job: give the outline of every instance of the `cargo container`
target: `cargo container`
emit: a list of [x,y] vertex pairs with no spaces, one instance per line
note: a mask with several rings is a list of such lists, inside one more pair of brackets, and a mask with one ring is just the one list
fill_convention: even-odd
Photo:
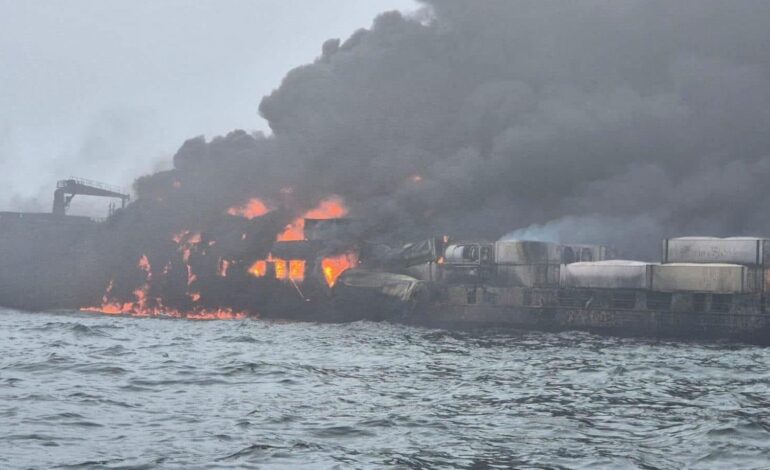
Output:
[[[419,313],[411,320],[419,324],[446,327],[510,327],[518,329],[561,330],[577,329],[607,334],[662,337],[732,339],[770,345],[770,316],[767,312],[763,283],[765,278],[764,239],[722,239],[699,237],[671,240],[664,247],[665,259],[694,259],[700,262],[670,262],[662,264],[638,261],[595,259],[613,257],[611,251],[600,246],[560,245],[542,242],[512,241],[496,242],[492,277],[484,279],[479,248],[455,248],[453,262],[446,269],[475,275],[462,277],[447,276],[433,288],[434,295],[427,311]],[[747,264],[706,262],[716,258],[742,261]],[[559,265],[553,262],[574,259],[594,259]],[[470,268],[470,259],[477,263]]]
[[609,261],[583,262],[562,265],[560,273],[560,286],[564,288],[594,288],[617,289],[652,289],[652,273],[653,263],[624,260],[607,260]]
[[498,264],[496,267],[496,285],[508,286],[535,287],[556,287],[559,283],[560,264],[538,264],[510,265]]
[[562,245],[549,242],[521,240],[507,240],[495,242],[495,251],[496,279],[497,285],[508,286],[539,287],[554,287],[559,285],[560,265],[566,262],[589,261],[606,258],[608,251],[606,247],[595,245]]
[[766,264],[770,259],[770,240],[762,238],[742,237],[723,238],[709,237],[682,237],[663,240],[663,254],[662,259],[664,263],[724,263],[761,266]]
[[671,263],[652,266],[652,289],[656,291],[669,292],[685,291],[709,293],[747,293],[752,291],[752,287],[749,281],[749,270],[744,266],[735,264],[713,263],[706,264],[692,263]]
[[667,263],[681,262],[686,263],[725,263],[745,265],[748,269],[748,290],[756,292],[770,292],[770,239],[755,237],[732,237],[728,238],[706,237],[682,237],[663,240],[662,260]]
[[501,241],[495,242],[495,253],[494,260],[496,264],[515,265],[558,264],[562,263],[562,246],[554,243],[537,241],[515,240],[509,241]]

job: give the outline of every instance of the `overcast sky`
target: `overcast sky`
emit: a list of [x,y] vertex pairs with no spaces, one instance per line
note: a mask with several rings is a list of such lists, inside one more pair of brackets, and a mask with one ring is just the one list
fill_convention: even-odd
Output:
[[[287,70],[317,58],[324,40],[334,37],[345,38],[360,27],[368,27],[379,12],[396,9],[409,12],[418,8],[414,0],[157,0],[104,1],[100,0],[38,1],[0,0],[0,206],[0,210],[50,210],[54,181],[74,175],[129,187],[135,177],[170,163],[170,157],[185,139],[202,134],[211,137],[234,129],[267,130],[267,125],[256,112],[261,97],[277,87]],[[81,203],[73,209],[91,213],[95,206]]]

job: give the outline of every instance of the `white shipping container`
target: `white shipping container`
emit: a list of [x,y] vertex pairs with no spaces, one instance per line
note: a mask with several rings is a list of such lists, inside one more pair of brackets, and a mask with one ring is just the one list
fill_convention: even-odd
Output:
[[497,283],[505,286],[528,287],[556,287],[559,283],[559,278],[560,264],[530,264],[528,265],[497,265]]
[[523,265],[544,264],[561,264],[562,247],[555,243],[538,241],[520,240],[511,240],[509,241],[499,241],[495,242],[495,263],[500,264]]
[[764,258],[766,254],[765,246],[770,247],[767,239],[743,237],[724,238],[708,237],[683,237],[664,240],[663,245],[663,263],[727,263],[751,265],[758,264],[764,264]]
[[560,271],[560,286],[564,288],[585,288],[650,289],[652,276],[652,263],[624,260],[610,260],[612,261],[582,262],[563,265]]
[[652,289],[656,291],[670,292],[685,291],[711,293],[745,293],[753,291],[748,276],[748,267],[735,264],[707,263],[672,263],[652,266]]

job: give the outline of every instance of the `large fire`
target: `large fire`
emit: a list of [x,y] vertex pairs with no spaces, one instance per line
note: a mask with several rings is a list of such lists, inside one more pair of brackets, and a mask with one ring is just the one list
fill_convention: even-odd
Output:
[[141,308],[133,302],[121,303],[115,302],[96,307],[90,307],[82,308],[81,311],[95,313],[114,315],[121,315],[137,317],[151,317],[170,318],[194,320],[242,320],[248,317],[244,312],[237,312],[227,308],[221,309],[210,309],[196,308],[189,312],[184,312],[174,309],[162,306],[157,306],[149,308]]
[[230,309],[208,309],[197,306],[190,311],[186,312],[164,306],[161,298],[152,299],[152,306],[148,297],[149,287],[149,282],[152,278],[152,270],[146,255],[143,255],[136,266],[146,273],[146,281],[141,288],[136,289],[133,293],[134,297],[133,301],[122,302],[112,299],[112,291],[115,283],[110,280],[102,300],[102,305],[82,308],[81,311],[114,315],[122,315],[138,317],[149,317],[180,318],[195,320],[224,320],[245,319],[247,315],[243,312],[237,312]]
[[[170,260],[164,260],[164,267],[155,273],[147,255],[140,255],[135,268],[143,273],[144,281],[129,294],[123,293],[120,300],[113,294],[114,282],[110,281],[103,296],[101,305],[82,309],[86,311],[142,317],[184,318],[198,320],[221,319],[243,319],[247,314],[227,308],[208,308],[204,306],[216,302],[214,298],[205,298],[209,291],[201,291],[203,279],[228,278],[234,267],[242,266],[238,260],[225,258],[221,254],[212,261],[210,269],[200,262],[206,259],[207,253],[216,244],[214,240],[209,240],[198,231],[184,230],[170,237],[176,247],[176,255]],[[269,277],[292,283],[299,290],[299,283],[305,282],[308,272],[318,273],[329,287],[333,287],[341,273],[358,265],[357,255],[352,252],[314,260],[300,259],[282,259],[269,254],[266,258],[254,261],[247,269],[249,275],[259,278]],[[294,220],[275,238],[277,242],[306,240],[305,219],[332,219],[344,217],[349,213],[341,198],[332,195]],[[243,205],[230,208],[228,214],[249,219],[253,219],[264,215],[272,210],[268,204],[257,198],[251,198]],[[165,294],[161,294],[165,285],[180,285],[174,281],[182,271],[186,276],[186,291],[179,292],[166,303]],[[244,232],[242,239],[247,238]]]
[[[188,311],[182,311],[164,305],[163,298],[149,298],[150,288],[150,283],[153,279],[152,267],[147,256],[143,254],[138,261],[136,267],[145,273],[145,281],[142,286],[133,291],[133,300],[124,302],[113,299],[112,294],[114,283],[111,279],[102,298],[102,305],[82,308],[81,311],[118,315],[141,317],[181,318],[195,320],[223,320],[244,319],[247,315],[243,312],[237,312],[227,308],[208,309],[196,304]],[[187,271],[188,296],[194,305],[201,300],[201,294],[192,286],[197,282],[197,277],[192,271],[189,261],[192,249],[201,242],[201,234],[184,231],[173,236],[172,240],[177,244]],[[162,271],[162,276],[168,276],[170,269],[168,264]],[[225,276],[227,269],[226,265],[221,271]]]
[[266,204],[261,200],[257,198],[251,198],[243,205],[229,208],[227,212],[229,215],[243,217],[249,219],[253,219],[267,214],[270,210]]
[[[301,282],[305,280],[306,260],[287,260],[275,258],[270,255],[267,259],[255,261],[249,269],[249,273],[255,277],[263,277],[268,276],[270,266],[275,278],[279,280],[287,280]],[[329,287],[333,287],[337,279],[345,270],[353,268],[358,265],[358,258],[355,253],[351,252],[337,256],[323,258],[321,261],[321,268],[325,281]]]
[[[331,219],[344,217],[348,212],[341,198],[333,196],[320,202],[318,206],[306,212],[286,226],[283,232],[278,235],[276,241],[280,242],[299,241],[306,240],[305,231],[305,219]],[[307,261],[300,259],[291,259],[287,260],[275,258],[270,253],[266,259],[261,259],[254,262],[248,271],[252,276],[259,277],[267,276],[271,267],[275,279],[300,282],[304,281]],[[353,253],[321,259],[321,270],[329,287],[333,286],[338,276],[345,270],[357,265],[357,258]]]
[[337,195],[324,200],[315,208],[308,211],[301,216],[295,219],[288,225],[287,225],[282,233],[278,235],[277,241],[294,241],[305,240],[305,236],[304,229],[305,219],[329,219],[340,218],[346,216],[348,211],[343,202]]
[[329,287],[333,287],[339,277],[345,270],[353,268],[358,265],[358,257],[353,253],[347,253],[338,256],[326,258],[323,259],[321,264],[324,276]]

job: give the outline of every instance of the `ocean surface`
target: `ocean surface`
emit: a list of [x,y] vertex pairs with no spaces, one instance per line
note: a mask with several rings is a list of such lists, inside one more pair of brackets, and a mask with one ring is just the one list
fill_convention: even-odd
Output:
[[582,333],[453,332],[365,322],[338,325],[260,321],[197,321],[116,317],[74,312],[30,313],[0,310],[0,468],[463,468],[474,469],[497,468],[770,468],[770,348],[730,344],[665,342],[600,337]]

